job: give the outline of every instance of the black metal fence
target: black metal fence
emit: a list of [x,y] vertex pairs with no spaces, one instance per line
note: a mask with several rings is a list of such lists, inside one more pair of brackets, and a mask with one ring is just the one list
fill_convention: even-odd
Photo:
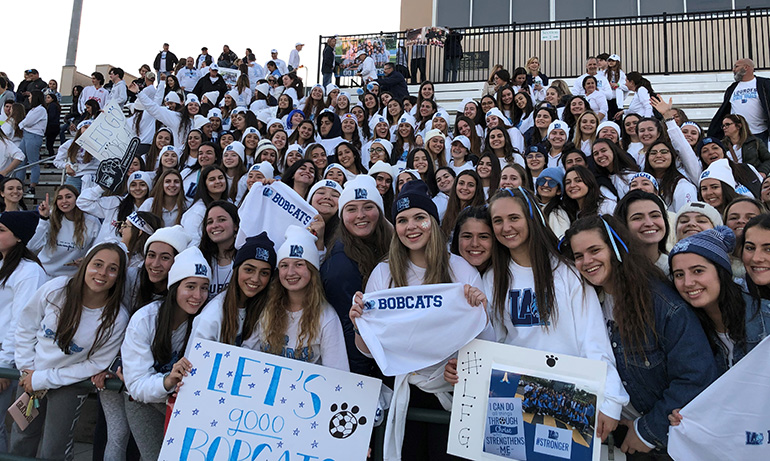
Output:
[[[463,57],[456,82],[475,82],[487,80],[491,69],[497,63],[512,72],[517,67],[523,67],[529,57],[535,56],[539,58],[543,72],[550,77],[569,78],[583,74],[585,57],[603,52],[621,56],[621,66],[626,71],[638,71],[644,74],[667,74],[730,71],[736,59],[752,58],[758,69],[770,69],[770,8],[747,8],[738,10],[595,19],[589,18],[567,21],[536,23],[516,23],[504,25],[453,29],[462,34]],[[428,45],[426,59],[427,79],[436,82],[444,82],[444,48]],[[397,43],[406,40],[406,31],[340,36],[346,38],[395,39]],[[337,76],[339,86],[348,87],[360,85],[360,77]],[[320,36],[318,81],[320,76],[321,53],[328,37]],[[407,45],[407,50],[411,64],[412,47]]]

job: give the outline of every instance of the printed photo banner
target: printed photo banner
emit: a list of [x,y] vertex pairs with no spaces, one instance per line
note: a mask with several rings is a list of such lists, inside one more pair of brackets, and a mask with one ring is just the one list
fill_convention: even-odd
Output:
[[235,244],[236,249],[242,247],[247,237],[255,236],[263,231],[267,232],[268,236],[277,248],[284,242],[286,229],[291,225],[295,225],[306,228],[318,212],[294,190],[283,182],[277,181],[269,185],[258,182],[252,186],[239,209],[240,224]]
[[601,452],[600,441],[595,439],[596,415],[602,403],[606,376],[606,363],[598,361],[479,340],[475,340],[459,351],[458,366],[459,383],[455,386],[447,453],[473,460],[524,460],[529,461],[563,459],[577,461],[599,461]]
[[748,354],[683,408],[680,412],[683,418],[680,424],[669,430],[668,454],[675,460],[721,461],[726,459],[757,460],[770,460],[770,417],[768,413],[770,406],[770,337],[765,339]]
[[415,45],[428,45],[440,47],[443,47],[446,37],[449,32],[449,30],[443,27],[424,27],[420,28],[407,30],[406,35],[406,46]]
[[78,145],[90,153],[101,162],[110,158],[116,158],[121,159],[126,152],[133,135],[125,122],[125,117],[123,111],[117,103],[111,102],[93,122],[80,138],[75,141]]
[[339,66],[339,76],[355,76],[359,65],[356,61],[356,55],[358,51],[363,49],[367,54],[373,58],[378,75],[384,75],[384,65],[388,62],[396,63],[397,43],[396,36],[391,34],[373,37],[362,38],[360,37],[339,37],[335,49],[335,59]]
[[228,86],[228,88],[232,88],[236,87],[237,80],[241,73],[238,69],[220,68],[219,73],[222,77]]
[[158,460],[167,461],[203,459],[212,460],[317,460],[336,461],[366,459],[381,383],[376,379],[273,355],[199,339],[192,339],[193,344],[190,360],[195,368],[185,380],[177,398]]
[[[464,284],[452,283],[393,288],[365,294],[363,299],[365,307],[363,314],[356,322],[363,339],[384,375],[395,376],[414,372],[439,363],[449,357],[480,334],[486,326],[487,318],[483,307],[469,306],[464,294]],[[446,331],[452,331],[452,335],[446,335]]]

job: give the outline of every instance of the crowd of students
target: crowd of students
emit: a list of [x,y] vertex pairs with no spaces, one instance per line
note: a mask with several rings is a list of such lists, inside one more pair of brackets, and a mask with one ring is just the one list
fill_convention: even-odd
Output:
[[[358,99],[332,84],[307,88],[293,72],[250,82],[247,68],[232,88],[181,91],[173,74],[127,87],[136,96],[127,125],[143,143],[118,193],[110,192],[92,181],[98,160],[71,141],[60,148],[62,167],[71,179],[32,211],[26,211],[20,179],[7,177],[0,184],[0,306],[0,364],[20,370],[19,392],[49,391],[40,401],[40,416],[23,432],[14,424],[9,447],[14,454],[71,459],[72,434],[87,392],[72,385],[89,377],[98,389],[106,430],[103,459],[158,459],[167,402],[192,365],[185,357],[194,336],[382,378],[355,324],[363,312],[362,293],[397,287],[456,282],[465,284],[468,303],[486,307],[490,323],[480,337],[513,345],[600,360],[607,364],[605,399],[596,412],[596,434],[603,440],[621,425],[627,429],[621,450],[665,458],[669,417],[749,352],[770,330],[770,182],[770,157],[764,144],[752,144],[759,153],[748,155],[748,123],[739,115],[730,115],[725,140],[703,136],[701,128],[654,91],[641,75],[621,71],[620,57],[611,55],[601,70],[593,57],[572,91],[562,80],[549,80],[534,57],[512,73],[496,68],[480,100],[464,99],[453,117],[436,103],[433,83],[423,82],[415,95],[398,100],[373,80]],[[318,214],[305,226],[239,236],[239,230],[270,227],[251,211],[250,191],[257,185],[282,184]],[[446,459],[446,426],[399,420],[406,425],[403,460]],[[409,378],[410,406],[448,410],[446,399],[438,397],[436,378],[457,382],[455,359],[420,370]],[[11,103],[0,137],[2,162],[10,162],[27,138],[28,115]],[[0,403],[7,408],[17,395],[17,383],[0,379]],[[124,381],[126,393],[103,390],[108,374]],[[213,63],[204,78],[213,85],[221,79]],[[631,106],[622,110],[626,90],[636,92]],[[89,119],[77,125],[76,137],[86,132]]]

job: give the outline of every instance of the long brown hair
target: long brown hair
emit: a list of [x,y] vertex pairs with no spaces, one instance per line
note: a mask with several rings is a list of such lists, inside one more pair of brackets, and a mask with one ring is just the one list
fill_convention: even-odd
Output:
[[[383,214],[382,210],[379,210],[378,220],[371,235],[366,238],[360,238],[352,235],[344,225],[344,221],[338,226],[336,238],[342,243],[344,253],[350,260],[355,262],[362,277],[362,286],[365,287],[369,276],[373,270],[384,258],[389,252],[393,231],[392,227]],[[344,214],[344,206],[340,214]],[[328,257],[332,252],[327,252]]]
[[[128,257],[130,258],[138,254],[144,259],[144,247],[147,240],[151,235],[132,225],[130,231],[132,234],[128,251]],[[155,231],[163,227],[163,222],[161,218],[149,212],[143,211],[136,211],[137,215],[142,219]]]
[[157,216],[162,217],[165,193],[163,185],[165,178],[173,174],[179,178],[180,182],[180,188],[176,198],[176,202],[175,204],[178,212],[175,224],[180,224],[182,216],[186,208],[186,200],[184,194],[184,189],[183,180],[180,173],[177,170],[173,169],[163,172],[158,178],[151,194],[153,199],[153,202],[150,211]]
[[[58,187],[55,191],[53,201],[50,205],[51,211],[49,222],[49,229],[47,241],[47,246],[53,250],[57,245],[58,234],[61,229],[63,220],[65,217],[64,213],[59,210],[56,204],[58,194],[63,190],[68,190],[74,194],[76,198],[79,194],[77,189],[73,185],[65,184]],[[72,210],[73,216],[73,221],[75,228],[75,243],[82,249],[85,244],[85,236],[86,230],[85,219],[85,215],[79,207],[75,206]]]
[[[254,333],[258,321],[265,307],[272,279],[275,278],[274,271],[271,271],[271,276],[265,288],[255,296],[247,299],[238,285],[238,276],[242,263],[233,267],[233,279],[229,284],[223,302],[223,315],[219,341],[225,344],[236,345],[237,336],[241,334],[241,340],[247,339]],[[239,330],[239,317],[238,312],[241,307],[245,308],[246,315],[242,326]]]
[[[452,283],[446,238],[437,220],[428,213],[428,218],[431,222],[430,235],[425,250],[427,266],[422,284]],[[391,285],[395,287],[408,286],[407,277],[407,268],[409,261],[409,250],[401,241],[396,231],[393,235],[388,256],[388,263],[391,275]]]
[[119,255],[119,271],[114,285],[108,292],[107,299],[100,318],[100,324],[95,333],[95,338],[92,346],[87,355],[88,359],[100,347],[106,343],[113,330],[117,318],[120,312],[126,273],[126,254],[117,243],[102,243],[92,248],[82,262],[77,272],[62,289],[64,296],[64,303],[60,307],[56,303],[56,297],[49,295],[46,301],[59,307],[59,319],[53,340],[67,356],[71,353],[70,346],[79,326],[83,309],[83,291],[85,287],[85,277],[88,266],[97,253],[103,250],[113,251]]
[[327,302],[324,293],[320,273],[309,261],[306,265],[310,273],[310,280],[305,289],[305,301],[300,322],[299,334],[296,345],[287,345],[285,339],[286,334],[289,324],[289,297],[287,291],[280,282],[280,277],[274,277],[270,284],[265,308],[260,318],[260,324],[264,341],[263,351],[276,355],[282,355],[285,346],[292,347],[300,351],[305,347],[309,348],[320,333],[320,318],[322,309]]
[[20,103],[14,103],[11,108],[11,112],[8,118],[13,119],[14,125],[14,129],[13,136],[19,138],[23,136],[23,131],[19,126],[21,122],[26,116],[26,111],[24,105]]
[[[629,345],[626,349],[642,353],[648,330],[655,336],[655,322],[653,298],[650,288],[652,279],[667,283],[663,273],[642,252],[637,241],[631,238],[630,233],[621,221],[610,215],[599,216],[594,215],[578,219],[567,231],[564,238],[564,251],[567,257],[574,261],[574,255],[569,244],[571,238],[583,231],[596,230],[608,247],[613,248],[611,238],[615,240],[615,245],[623,259],[621,263],[615,255],[611,259],[611,278],[615,300],[612,314],[619,331],[623,343]],[[614,233],[613,237],[609,236],[605,223]]]
[[[484,205],[485,201],[483,185],[479,176],[474,170],[462,170],[455,178],[449,197],[446,211],[442,222],[441,227],[448,239],[454,227],[458,216],[463,209],[470,206],[474,207]],[[462,203],[456,193],[458,182],[462,176],[470,176],[476,183],[474,195],[467,203]]]

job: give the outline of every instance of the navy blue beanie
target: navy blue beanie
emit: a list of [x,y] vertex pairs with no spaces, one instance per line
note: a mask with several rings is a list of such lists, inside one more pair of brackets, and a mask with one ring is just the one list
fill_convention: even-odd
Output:
[[31,211],[8,211],[0,213],[0,224],[2,224],[6,227],[18,238],[23,242],[25,247],[34,235],[39,221],[39,216],[37,212]]
[[726,152],[727,150],[722,141],[717,138],[713,137],[705,137],[702,141],[697,147],[697,153],[700,158],[702,148],[706,145],[711,144],[715,144],[721,148],[723,152]]
[[736,237],[732,230],[725,226],[718,226],[712,229],[708,229],[685,238],[676,243],[669,254],[669,267],[673,267],[672,262],[675,255],[682,253],[693,253],[703,257],[715,264],[722,267],[732,274],[732,269],[730,256],[736,244]]
[[273,242],[268,237],[264,231],[256,236],[248,237],[243,245],[237,252],[233,262],[234,266],[237,266],[243,262],[250,259],[254,259],[266,262],[270,265],[271,269],[275,269],[277,261],[276,253]]
[[392,209],[392,216],[394,223],[398,214],[411,208],[419,208],[425,211],[435,218],[438,223],[440,220],[437,208],[430,196],[427,185],[421,180],[415,180],[404,183]]

